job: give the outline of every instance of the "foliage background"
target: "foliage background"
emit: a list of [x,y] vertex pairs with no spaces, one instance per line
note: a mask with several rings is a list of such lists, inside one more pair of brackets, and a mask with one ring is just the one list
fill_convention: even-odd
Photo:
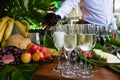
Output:
[[0,0],[0,18],[4,16],[8,16],[12,18],[20,20],[18,19],[26,19],[26,20],[30,19],[36,23],[39,23],[42,19],[45,14],[46,16],[46,11],[49,10],[50,10],[51,5],[50,3],[56,0]]

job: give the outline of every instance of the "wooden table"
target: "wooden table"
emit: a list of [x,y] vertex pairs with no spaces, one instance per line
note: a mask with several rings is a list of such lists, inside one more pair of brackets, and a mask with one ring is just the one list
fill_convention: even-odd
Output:
[[94,71],[94,76],[93,77],[88,79],[84,79],[80,77],[70,78],[66,78],[62,77],[60,72],[55,72],[51,70],[56,66],[57,66],[57,61],[53,61],[53,63],[48,63],[44,65],[42,66],[44,67],[39,67],[41,68],[37,70],[35,74],[31,77],[31,80],[120,80],[120,74],[118,74],[114,73],[109,70],[105,69],[107,68],[102,67],[98,67],[97,71],[95,73]]

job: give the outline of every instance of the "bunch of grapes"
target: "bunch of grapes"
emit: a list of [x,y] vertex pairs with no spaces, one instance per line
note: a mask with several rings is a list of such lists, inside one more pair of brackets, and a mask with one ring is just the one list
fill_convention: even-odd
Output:
[[20,58],[21,54],[24,50],[13,46],[8,46],[4,48],[0,48],[0,65],[11,64],[20,64],[21,62]]

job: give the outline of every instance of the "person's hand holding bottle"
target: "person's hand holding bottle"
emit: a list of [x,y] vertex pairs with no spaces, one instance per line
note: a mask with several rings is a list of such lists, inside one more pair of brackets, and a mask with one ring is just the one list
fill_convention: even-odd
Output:
[[46,29],[49,30],[53,28],[54,26],[54,24],[55,26],[60,19],[61,21],[61,17],[60,16],[55,14],[56,13],[48,13],[43,17],[41,25]]

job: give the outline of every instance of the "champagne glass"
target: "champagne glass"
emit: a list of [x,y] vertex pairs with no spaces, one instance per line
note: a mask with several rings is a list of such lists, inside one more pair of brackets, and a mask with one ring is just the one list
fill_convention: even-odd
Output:
[[68,78],[74,77],[77,75],[75,73],[70,70],[71,65],[70,62],[72,60],[71,51],[73,51],[75,49],[77,42],[77,37],[75,33],[75,28],[73,24],[67,24],[63,27],[65,27],[65,31],[64,40],[64,47],[67,52],[67,55],[66,55],[68,59],[69,64],[66,72],[62,72],[62,76]]
[[58,59],[58,63],[57,67],[53,69],[53,71],[60,72],[62,68],[61,61],[60,63],[60,59],[61,55],[60,57],[60,51],[63,47],[64,43],[64,37],[65,33],[63,27],[63,25],[59,24],[61,25],[56,26],[53,31],[53,37],[54,43],[57,49],[59,54]]
[[93,25],[95,26],[96,34],[96,42],[99,43],[100,43],[100,35],[101,34],[100,30],[101,32],[100,25]]
[[[79,32],[77,38],[78,36],[77,42],[78,40],[78,48],[82,48],[80,49],[84,51],[84,55],[86,55],[88,51],[92,51],[91,50],[95,44],[96,42],[95,27],[91,24],[80,24],[83,25],[79,27]],[[78,73],[78,77],[79,76],[83,78],[89,78],[93,76],[91,69],[89,69],[89,67],[87,66],[89,66],[86,61],[85,59],[84,63],[85,62],[83,66],[82,67],[81,72]],[[84,58],[86,58],[85,56]]]
[[112,30],[110,24],[107,28],[107,41],[110,41],[110,38],[113,36],[111,34]]
[[[69,62],[68,62],[68,52],[64,49],[64,56],[65,56],[66,62],[65,63],[63,63],[63,67],[68,66]],[[77,58],[78,57],[77,48],[76,48],[73,50],[71,55],[73,56],[73,61],[76,61]],[[74,34],[76,34],[77,35],[79,27],[78,26],[77,24],[71,24],[71,25],[73,25],[74,29],[73,31],[74,31]],[[67,24],[68,25],[68,24]],[[70,25],[70,24],[69,25]],[[76,63],[77,64],[77,63]]]

